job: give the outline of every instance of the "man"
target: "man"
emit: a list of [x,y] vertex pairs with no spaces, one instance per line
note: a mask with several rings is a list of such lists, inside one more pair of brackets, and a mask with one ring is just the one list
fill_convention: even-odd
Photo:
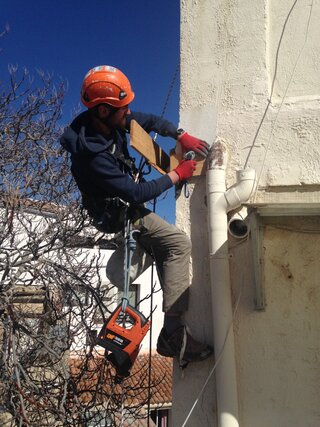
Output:
[[186,362],[202,361],[211,355],[212,348],[195,340],[184,325],[182,318],[188,306],[190,242],[185,234],[144,207],[145,202],[152,200],[171,187],[191,177],[195,169],[196,162],[192,160],[184,160],[172,171],[157,179],[146,182],[138,182],[134,180],[135,168],[129,156],[127,145],[126,134],[130,129],[130,123],[134,118],[148,133],[154,131],[163,136],[167,136],[178,140],[185,151],[192,150],[206,158],[209,144],[190,135],[166,120],[150,114],[131,112],[128,105],[135,99],[129,80],[122,72],[114,67],[104,65],[91,69],[84,78],[81,93],[81,100],[88,110],[78,116],[65,130],[60,143],[71,155],[71,171],[82,195],[84,205],[97,228],[106,232],[117,232],[123,228],[123,201],[130,204],[129,212],[134,228],[139,231],[137,241],[155,260],[163,293],[164,324],[158,339],[157,350],[159,354],[170,357],[176,357]]

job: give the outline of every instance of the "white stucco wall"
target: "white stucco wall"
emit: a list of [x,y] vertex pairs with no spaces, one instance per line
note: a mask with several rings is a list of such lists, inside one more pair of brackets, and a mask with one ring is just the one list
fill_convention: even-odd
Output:
[[275,71],[275,64],[277,59],[276,77],[270,106],[257,138],[248,164],[260,173],[266,150],[267,155],[259,184],[263,186],[318,184],[320,175],[319,160],[320,154],[319,133],[320,79],[319,66],[320,48],[319,44],[320,30],[317,23],[320,13],[320,5],[316,1],[312,6],[308,0],[298,1],[287,21],[277,57],[281,33],[293,1],[260,0],[252,1],[223,0],[219,1],[207,0],[196,1],[182,0],[181,5],[181,124],[211,142],[217,137],[222,138],[232,149],[229,183],[234,179],[233,169],[244,165],[268,101]]
[[[180,125],[211,144],[217,139],[225,142],[229,149],[229,160],[227,172],[227,186],[235,183],[235,170],[246,165],[256,169],[259,179],[259,189],[250,202],[263,203],[301,203],[320,203],[320,132],[319,128],[320,84],[319,61],[320,55],[319,32],[320,2],[285,0],[181,0],[181,76]],[[229,239],[229,249],[233,256],[231,265],[231,285],[234,305],[241,291],[239,306],[234,322],[239,400],[239,427],[275,427],[304,426],[317,427],[320,423],[319,413],[320,395],[318,358],[320,349],[320,336],[318,316],[320,302],[318,288],[320,244],[319,236],[320,220],[316,217],[310,233],[296,232],[300,220],[293,219],[293,230],[266,228],[263,236],[264,272],[267,304],[265,312],[254,311],[254,278],[251,240],[240,242]],[[191,235],[193,245],[191,272],[191,300],[187,320],[196,337],[213,343],[207,229],[206,185],[204,176],[192,179],[190,199],[185,199],[182,194],[177,202],[177,225]],[[189,366],[183,376],[177,368],[174,374],[173,427],[182,426],[214,363],[210,360],[197,365]],[[216,399],[214,378],[211,379],[186,425],[196,427],[216,426]],[[271,95],[271,102],[258,134],[256,134]],[[284,28],[280,48],[279,39]]]

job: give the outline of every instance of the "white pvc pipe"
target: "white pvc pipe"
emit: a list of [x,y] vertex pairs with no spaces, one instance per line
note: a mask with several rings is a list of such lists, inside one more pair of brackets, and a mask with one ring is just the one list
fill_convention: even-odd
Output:
[[246,221],[248,213],[247,208],[243,207],[240,211],[236,213],[229,219],[228,224],[228,231],[229,235],[230,235],[237,239],[242,239],[246,238],[249,234],[249,225],[247,221]]
[[210,264],[210,269],[212,300],[214,340],[215,358],[221,356],[216,369],[218,427],[239,427],[238,416],[238,405],[237,382],[233,327],[233,314],[231,296],[228,244],[228,231],[227,212],[239,206],[249,198],[255,188],[255,172],[251,170],[240,171],[237,175],[238,183],[226,191],[225,176],[225,171],[227,163],[227,154],[226,147],[221,143],[217,143],[212,147],[209,157],[207,175],[207,190]]

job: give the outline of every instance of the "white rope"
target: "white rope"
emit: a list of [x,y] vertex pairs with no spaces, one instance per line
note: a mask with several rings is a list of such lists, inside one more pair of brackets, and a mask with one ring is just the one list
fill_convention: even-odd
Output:
[[121,419],[119,427],[123,427],[124,426],[123,422],[124,424],[124,417],[125,413],[124,406],[124,388],[122,385],[121,400]]
[[184,366],[183,359],[185,353],[187,342],[187,332],[189,332],[190,333],[186,326],[184,326],[183,335],[182,345],[180,350],[179,357],[179,366]]

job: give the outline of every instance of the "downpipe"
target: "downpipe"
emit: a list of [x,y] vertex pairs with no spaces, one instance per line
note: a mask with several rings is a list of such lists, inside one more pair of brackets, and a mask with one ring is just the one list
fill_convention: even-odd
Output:
[[238,414],[238,400],[236,366],[233,326],[233,315],[229,263],[228,238],[228,226],[227,213],[240,206],[249,199],[255,188],[256,180],[255,171],[250,169],[241,170],[237,172],[237,183],[227,190],[226,183],[227,151],[226,147],[222,142],[217,142],[212,147],[209,155],[207,171],[207,193],[210,263],[210,275],[212,302],[215,357],[218,361],[216,369],[217,413],[219,427],[239,427]]

